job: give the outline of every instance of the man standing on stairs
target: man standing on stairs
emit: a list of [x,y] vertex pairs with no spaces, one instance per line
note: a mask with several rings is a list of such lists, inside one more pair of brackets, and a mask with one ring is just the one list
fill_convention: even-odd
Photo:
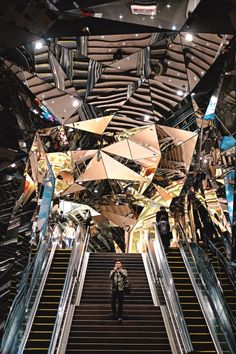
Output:
[[111,287],[111,299],[112,317],[116,319],[116,302],[118,302],[118,311],[117,313],[118,321],[122,321],[123,309],[124,293],[124,289],[125,285],[128,280],[127,275],[128,277],[127,270],[123,268],[122,267],[122,263],[119,259],[115,261],[114,269],[110,271]]

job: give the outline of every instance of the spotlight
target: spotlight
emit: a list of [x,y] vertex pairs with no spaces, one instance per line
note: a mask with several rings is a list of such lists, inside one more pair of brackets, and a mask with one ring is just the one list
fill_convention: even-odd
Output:
[[187,33],[185,36],[185,40],[190,42],[193,41],[193,37],[191,33]]
[[41,48],[42,50],[43,44],[41,41],[37,41],[35,44],[35,49],[40,50]]
[[79,105],[79,101],[75,99],[74,101],[73,99],[72,106],[74,107],[78,107]]

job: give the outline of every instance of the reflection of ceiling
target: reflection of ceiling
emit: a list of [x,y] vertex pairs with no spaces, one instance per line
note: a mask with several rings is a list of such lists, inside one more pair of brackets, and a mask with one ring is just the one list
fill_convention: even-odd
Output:
[[[3,19],[8,27],[14,26],[24,32],[21,37],[30,32],[44,34],[44,39],[24,46],[24,57],[29,65],[23,65],[10,55],[4,56],[4,67],[21,88],[21,97],[37,130],[31,149],[27,146],[30,163],[29,177],[40,186],[47,171],[46,157],[50,163],[56,179],[55,195],[66,199],[71,198],[89,205],[106,205],[105,215],[113,224],[132,223],[126,216],[115,211],[108,205],[129,207],[133,214],[133,220],[137,220],[140,212],[139,206],[143,208],[160,205],[169,205],[172,197],[179,194],[184,180],[188,175],[198,136],[199,126],[209,126],[201,122],[215,87],[210,86],[205,101],[198,100],[199,88],[211,83],[211,70],[221,62],[222,73],[231,44],[232,32],[218,31],[206,31],[203,27],[192,34],[190,20],[197,21],[194,14],[200,11],[205,1],[178,0],[157,2],[156,14],[133,15],[131,11],[131,1],[81,1],[78,9],[63,1],[49,5],[49,13],[53,10],[54,18],[45,17],[45,28],[37,31],[36,27],[42,25],[42,20],[31,24],[29,20],[23,25],[23,18],[34,8],[27,9],[12,22],[16,8],[15,2],[12,3],[8,19]],[[227,90],[226,75],[223,81],[224,95],[218,87],[218,97],[229,109],[223,114],[227,115],[234,102],[234,89],[232,84]],[[214,81],[219,86],[220,71]],[[235,8],[229,7],[231,16]],[[45,12],[46,7],[42,7],[40,14]],[[117,214],[115,220],[110,214]],[[57,18],[59,10],[61,17]]]

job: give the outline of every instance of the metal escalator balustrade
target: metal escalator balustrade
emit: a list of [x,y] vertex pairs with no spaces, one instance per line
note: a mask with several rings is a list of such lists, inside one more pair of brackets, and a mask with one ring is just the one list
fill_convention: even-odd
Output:
[[35,299],[35,295],[37,291],[42,278],[46,268],[50,254],[48,250],[48,241],[44,241],[39,244],[36,256],[34,250],[32,256],[33,257],[29,257],[29,261],[27,266],[25,269],[21,282],[20,281],[18,292],[11,307],[7,320],[4,327],[4,333],[2,338],[1,349],[1,353],[6,354],[15,354],[17,351],[18,343],[22,338],[26,324],[31,313],[33,304]]
[[30,353],[34,352],[37,353],[48,352],[51,337],[57,313],[63,287],[67,271],[69,261],[71,253],[71,250],[58,249],[55,252],[48,275],[46,281],[39,303],[30,332],[28,338],[26,345],[23,352],[26,353]]
[[118,354],[129,353],[153,353],[172,354],[160,309],[158,307],[154,307],[144,268],[142,258],[140,254],[122,254],[118,257],[122,260],[124,266],[128,271],[129,278],[132,283],[132,294],[125,296],[123,322],[119,323],[117,320],[111,319],[109,315],[111,311],[110,300],[110,283],[109,274],[118,255],[114,253],[90,253],[80,305],[75,307],[72,323],[67,344],[66,353],[86,353],[90,354],[101,353],[114,353]]
[[[169,338],[173,353],[192,353],[193,349],[191,340],[181,307],[178,296],[170,269],[156,223],[154,223],[155,240],[150,239],[151,233],[149,235],[149,239],[146,244],[147,248],[146,256],[147,262],[146,270],[149,278],[151,277],[153,285],[150,288],[157,292],[159,286],[159,295],[155,295],[160,303],[161,300],[165,306],[161,308],[164,316]],[[164,297],[164,302],[160,299]]]
[[218,281],[212,268],[211,265],[206,263],[206,255],[202,254],[202,251],[198,245],[194,243],[189,243],[182,227],[180,224],[181,237],[182,239],[179,243],[179,249],[185,268],[187,272],[203,315],[215,346],[218,353],[230,353],[234,354],[236,351],[236,347],[231,325],[229,318],[231,315],[228,311],[227,306],[225,306],[225,302],[220,287],[219,289]]
[[205,250],[215,271],[221,286],[226,302],[227,302],[235,320],[236,320],[236,283],[235,279],[234,272],[230,264],[211,241],[208,241],[209,247]]
[[174,281],[175,285],[178,295],[182,310],[184,314],[185,319],[195,353],[217,353],[216,349],[213,342],[200,306],[183,260],[180,252],[179,248],[171,248],[167,257]]

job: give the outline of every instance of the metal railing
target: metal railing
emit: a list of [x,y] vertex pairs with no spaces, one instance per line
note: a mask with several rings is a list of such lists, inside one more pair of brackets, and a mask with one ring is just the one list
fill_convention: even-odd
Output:
[[48,353],[52,354],[55,352],[58,340],[61,332],[61,328],[73,296],[74,290],[78,280],[83,262],[84,256],[88,246],[90,234],[89,228],[87,228],[86,234],[84,240],[79,242],[77,239],[75,242],[72,251],[64,285],[62,293],[55,323],[50,343]]
[[207,243],[211,251],[211,252],[215,254],[217,258],[219,263],[221,264],[225,271],[231,284],[234,289],[235,293],[235,297],[236,295],[236,278],[235,271],[230,262],[223,256],[219,250],[212,242],[213,241],[208,240]]
[[[171,271],[170,270],[166,256],[160,237],[156,223],[154,225],[156,235],[156,239],[148,242],[148,252],[150,252],[151,256],[150,258],[155,276],[158,280],[161,286],[162,290],[168,310],[175,333],[178,344],[179,349],[181,353],[189,353],[193,351],[192,341],[191,340],[185,320],[179,300],[177,291],[176,291]],[[153,247],[150,247],[150,243],[152,243]]]
[[6,354],[15,354],[17,351],[17,343],[21,338],[22,330],[23,326],[23,322],[26,321],[31,311],[31,304],[33,293],[36,289],[37,283],[42,275],[46,266],[48,258],[48,241],[43,241],[39,246],[36,256],[33,259],[29,257],[28,265],[26,267],[20,283],[18,292],[14,300],[12,305],[7,319],[4,328],[1,346],[1,353]]
[[[30,314],[27,320],[27,324],[17,353],[19,354],[23,353],[26,344],[29,336],[34,319],[35,315],[37,311],[38,307],[44,288],[52,262],[54,257],[55,251],[57,247],[57,243],[55,241],[52,246],[49,256],[47,260],[47,263],[45,268],[43,274],[37,293],[35,299],[34,299],[32,308],[30,312]],[[27,300],[30,301],[30,300],[31,299]]]
[[201,252],[196,244],[189,244],[181,224],[179,225],[182,234],[182,238],[179,242],[180,251],[191,281],[200,306],[213,341],[217,351],[217,353],[223,353],[228,352],[234,354],[236,353],[236,346],[232,330],[232,315],[230,310],[225,302],[223,294],[218,282],[218,280],[210,264],[206,265],[207,256]]

